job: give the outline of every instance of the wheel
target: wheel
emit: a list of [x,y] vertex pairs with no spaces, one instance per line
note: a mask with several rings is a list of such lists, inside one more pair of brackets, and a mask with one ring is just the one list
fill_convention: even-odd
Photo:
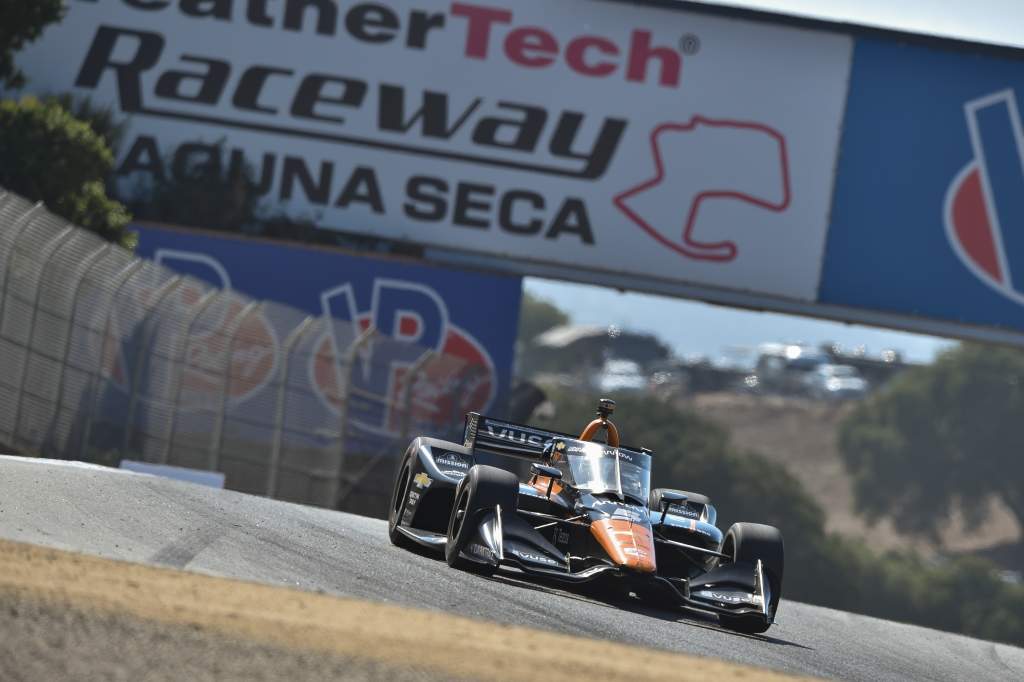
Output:
[[477,521],[481,514],[491,510],[500,505],[503,510],[515,510],[519,483],[516,476],[510,472],[494,467],[483,465],[472,466],[457,488],[449,524],[445,555],[448,566],[485,575],[492,575],[497,567],[463,558],[461,553],[475,535]]
[[407,457],[404,461],[399,475],[396,479],[388,516],[388,536],[393,545],[407,549],[414,547],[416,543],[398,530],[408,499],[408,492],[411,479],[411,458]]
[[[770,590],[770,613],[775,614],[780,601],[784,568],[784,545],[782,535],[778,529],[768,525],[752,523],[735,523],[730,527],[723,541],[722,552],[732,558],[731,563],[740,562],[754,563],[761,559],[764,577]],[[761,633],[767,630],[770,625],[761,617],[748,615],[732,616],[720,613],[719,619],[722,626],[728,629],[749,634]]]

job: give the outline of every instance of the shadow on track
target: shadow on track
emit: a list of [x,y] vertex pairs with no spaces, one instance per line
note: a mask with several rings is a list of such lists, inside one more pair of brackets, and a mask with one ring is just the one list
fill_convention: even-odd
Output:
[[814,651],[812,647],[767,635],[741,633],[721,627],[716,616],[689,608],[671,609],[651,605],[622,592],[596,582],[571,585],[552,580],[529,576],[506,568],[486,579],[512,587],[561,596],[569,599],[670,622],[680,623],[733,636],[782,646]]

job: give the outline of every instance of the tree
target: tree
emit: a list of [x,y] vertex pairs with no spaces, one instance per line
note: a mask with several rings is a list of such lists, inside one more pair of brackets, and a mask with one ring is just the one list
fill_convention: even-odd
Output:
[[130,246],[131,239],[124,229],[131,217],[121,204],[107,197],[104,183],[113,168],[114,158],[104,139],[86,123],[76,119],[56,101],[42,102],[34,97],[26,97],[19,101],[9,100],[0,102],[0,186],[31,200],[44,202],[50,210],[79,226],[96,232],[105,239]]
[[518,339],[525,344],[532,343],[537,336],[544,332],[557,326],[568,324],[570,319],[566,313],[551,303],[524,292],[522,298],[520,311]]
[[957,502],[968,523],[975,526],[988,516],[990,497],[1000,497],[1024,528],[1024,389],[1024,352],[1015,349],[966,344],[942,354],[932,366],[914,369],[901,375],[885,390],[860,405],[840,427],[840,447],[844,463],[854,477],[855,498],[870,520],[889,514],[898,516],[900,527],[936,536],[938,529],[947,522]]
[[64,11],[62,0],[31,0],[27,1],[7,0],[0,4],[0,86],[11,88],[20,88],[24,83],[24,76],[14,64],[14,53],[39,37],[46,26],[62,18]]

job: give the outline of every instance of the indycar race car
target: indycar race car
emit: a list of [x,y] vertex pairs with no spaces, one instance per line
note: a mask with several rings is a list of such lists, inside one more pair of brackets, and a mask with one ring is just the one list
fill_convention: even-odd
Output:
[[[609,419],[615,402],[601,399],[597,416],[578,437],[502,421],[471,413],[467,414],[463,444],[425,437],[414,438],[401,461],[389,511],[388,533],[393,544],[404,547],[419,545],[443,552],[449,566],[488,575],[505,565],[532,575],[575,583],[601,580],[654,604],[672,603],[716,614],[723,627],[746,633],[763,633],[773,623],[781,595],[784,561],[783,538],[775,527],[753,523],[734,523],[724,535],[716,525],[716,510],[706,496],[690,492],[650,488],[651,451],[620,446],[618,430]],[[517,459],[528,461],[531,473],[522,480],[510,471]]]

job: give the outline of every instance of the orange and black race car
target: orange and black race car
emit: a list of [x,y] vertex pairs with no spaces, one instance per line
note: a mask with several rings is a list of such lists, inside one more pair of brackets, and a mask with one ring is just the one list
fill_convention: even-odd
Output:
[[[724,627],[748,633],[764,632],[773,622],[780,600],[784,562],[783,540],[777,528],[755,523],[734,523],[724,535],[716,525],[716,510],[705,495],[666,489],[650,489],[651,451],[620,446],[618,430],[609,419],[615,402],[603,398],[599,404],[597,417],[576,437],[468,413],[463,444],[425,437],[414,438],[402,459],[389,510],[389,537],[394,544],[407,547],[417,544],[443,551],[449,566],[490,575],[500,567],[512,567],[529,574],[571,582],[602,580],[660,605],[671,599],[681,606],[714,612]],[[529,464],[529,476],[515,476],[516,463]]]

